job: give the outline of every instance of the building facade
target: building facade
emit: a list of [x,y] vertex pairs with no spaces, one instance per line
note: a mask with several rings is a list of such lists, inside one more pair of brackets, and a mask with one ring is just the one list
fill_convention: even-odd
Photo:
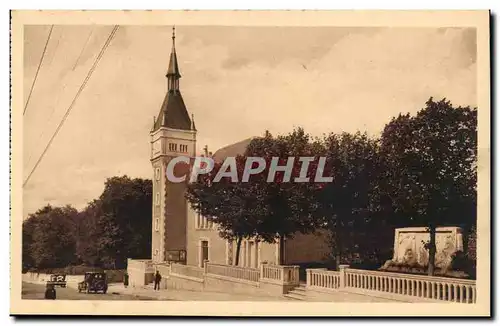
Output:
[[[189,115],[180,90],[180,74],[175,45],[175,29],[172,38],[173,43],[167,75],[168,90],[158,115],[155,119],[151,132],[151,160],[153,171],[152,261],[158,263],[175,260],[171,256],[178,252],[186,252],[185,262],[189,265],[203,266],[204,261],[208,260],[214,263],[234,265],[236,260],[236,243],[220,237],[215,223],[209,221],[191,208],[185,197],[186,183],[173,183],[166,179],[167,164],[174,158],[180,156],[194,157],[197,153],[196,144],[196,129],[193,117]],[[286,241],[283,260],[287,264],[300,264],[325,261],[328,253],[327,237],[323,232],[318,235],[297,235]],[[280,260],[280,250],[279,243],[266,243],[251,239],[241,241],[239,266],[257,268],[262,262],[278,264]],[[213,155],[215,160],[222,160],[228,156],[235,156],[243,153],[250,139],[221,149]],[[205,148],[205,156],[209,153]]]

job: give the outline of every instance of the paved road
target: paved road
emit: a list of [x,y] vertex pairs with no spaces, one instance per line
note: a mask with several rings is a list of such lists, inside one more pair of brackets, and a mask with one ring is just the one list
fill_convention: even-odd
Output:
[[[56,287],[56,293],[57,299],[66,300],[158,300],[154,298],[130,294],[120,294],[116,292],[111,291],[105,294],[100,293],[96,294],[92,293],[89,294],[85,293],[79,293],[77,289],[71,288],[66,288]],[[39,284],[28,283],[22,282],[22,299],[44,299],[45,285]]]

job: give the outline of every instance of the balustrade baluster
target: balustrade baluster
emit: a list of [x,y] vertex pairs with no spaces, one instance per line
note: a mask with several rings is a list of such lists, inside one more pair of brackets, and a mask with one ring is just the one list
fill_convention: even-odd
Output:
[[458,286],[455,284],[453,284],[454,300],[456,302],[458,302]]
[[470,286],[466,286],[465,302],[468,303],[470,303],[470,291],[471,287]]

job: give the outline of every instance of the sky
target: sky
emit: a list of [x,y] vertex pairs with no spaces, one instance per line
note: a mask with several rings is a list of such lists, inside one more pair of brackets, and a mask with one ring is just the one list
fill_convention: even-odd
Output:
[[[189,113],[194,114],[197,130],[197,146],[199,153],[206,144],[212,153],[222,147],[269,131],[274,134],[284,134],[300,126],[315,137],[331,132],[365,132],[376,137],[390,119],[400,113],[416,113],[431,96],[437,99],[447,98],[456,106],[477,106],[476,31],[471,28],[397,28],[176,26],[176,47],[181,75],[180,88]],[[120,26],[114,37],[62,127],[24,189],[23,195],[24,217],[45,205],[71,205],[80,210],[102,193],[106,178],[125,174],[131,177],[151,178],[153,172],[150,161],[150,132],[154,116],[158,115],[167,87],[165,76],[172,44],[172,26]],[[54,25],[24,118],[23,172],[26,179],[60,122],[112,30],[112,26],[70,26]],[[26,103],[51,26],[26,26],[24,33],[24,99]]]

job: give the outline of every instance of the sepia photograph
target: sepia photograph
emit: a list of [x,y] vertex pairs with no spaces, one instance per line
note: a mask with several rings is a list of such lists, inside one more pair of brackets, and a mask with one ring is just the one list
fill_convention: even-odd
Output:
[[11,314],[182,315],[381,316],[385,315],[490,316],[490,100],[489,11],[255,12],[111,11],[12,11],[12,109]]

